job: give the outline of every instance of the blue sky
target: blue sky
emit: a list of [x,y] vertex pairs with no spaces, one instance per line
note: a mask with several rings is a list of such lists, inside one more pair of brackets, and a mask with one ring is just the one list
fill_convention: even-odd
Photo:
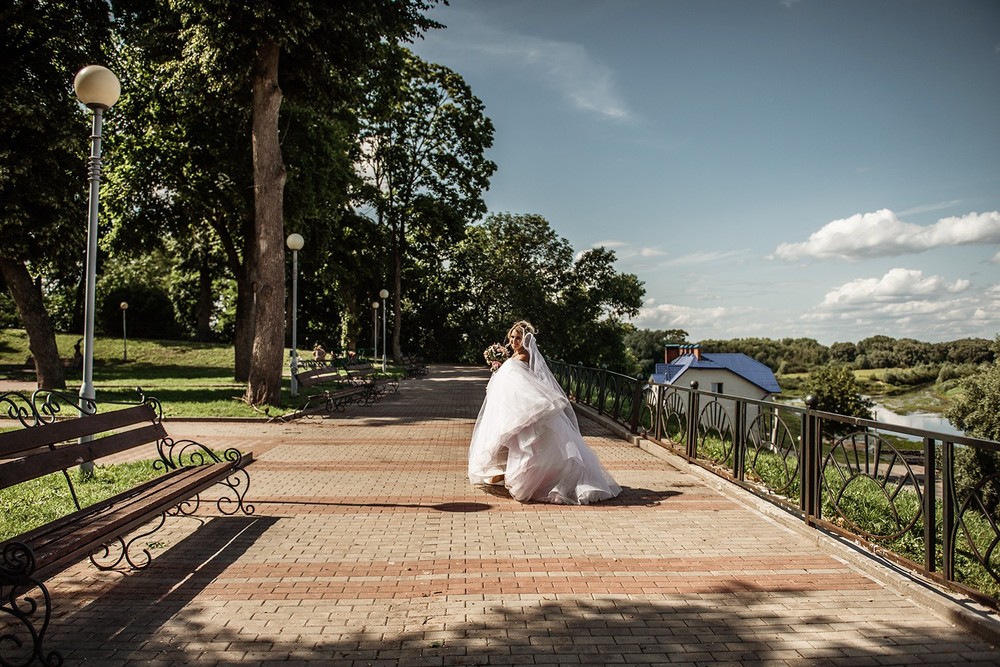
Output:
[[1000,335],[1000,1],[988,0],[454,0],[429,14],[448,28],[431,32],[412,49],[423,58],[459,72],[483,102],[496,130],[490,156],[499,166],[486,197],[490,212],[538,213],[578,251],[601,245],[616,251],[618,270],[635,274],[646,284],[646,304],[633,323],[640,328],[687,330],[690,338],[809,337],[828,344],[881,334],[933,342]]

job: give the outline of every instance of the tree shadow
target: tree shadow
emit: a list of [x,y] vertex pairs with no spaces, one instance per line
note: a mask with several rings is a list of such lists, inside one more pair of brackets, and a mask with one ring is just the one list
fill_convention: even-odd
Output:
[[[95,600],[59,614],[53,621],[49,647],[61,650],[68,664],[374,664],[389,665],[566,664],[811,664],[996,664],[990,645],[944,623],[932,628],[897,617],[883,604],[878,620],[845,617],[845,610],[806,590],[764,588],[747,579],[703,584],[697,594],[663,596],[543,594],[525,596],[404,594],[377,600],[303,595],[292,581],[275,592],[291,563],[261,563],[261,574],[213,596],[200,595],[280,518],[215,518],[160,556],[148,570],[127,575],[103,589]],[[339,562],[322,563],[324,577],[337,577]],[[73,599],[56,590],[62,609],[73,608]],[[268,594],[254,596],[255,585],[268,589]]]

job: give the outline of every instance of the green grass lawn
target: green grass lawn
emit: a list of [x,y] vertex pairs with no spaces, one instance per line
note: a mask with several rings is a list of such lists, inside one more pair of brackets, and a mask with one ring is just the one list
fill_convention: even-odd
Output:
[[[4,540],[73,512],[75,508],[63,473],[54,473],[44,477],[0,490],[0,541]],[[72,469],[68,473],[73,481],[81,506],[86,507],[134,487],[163,473],[163,469],[155,470],[151,461],[140,461],[106,465],[95,465],[93,475],[86,476],[78,469]]]
[[[283,363],[284,381],[280,406],[257,409],[242,401],[247,385],[234,380],[234,351],[232,346],[220,344],[136,339],[127,341],[128,361],[123,360],[124,345],[122,339],[99,337],[95,339],[93,378],[97,400],[133,401],[137,398],[136,387],[160,400],[166,417],[265,418],[292,411],[300,404],[300,398],[291,398],[288,350]],[[3,370],[2,376],[11,379],[34,380],[33,372],[27,372],[26,359],[30,356],[25,331],[16,329],[0,329],[0,366]],[[81,337],[74,334],[56,334],[57,343],[62,359],[73,358],[75,342]],[[79,370],[66,369],[67,393],[78,394],[82,377]],[[300,358],[311,358],[311,351],[300,350]]]

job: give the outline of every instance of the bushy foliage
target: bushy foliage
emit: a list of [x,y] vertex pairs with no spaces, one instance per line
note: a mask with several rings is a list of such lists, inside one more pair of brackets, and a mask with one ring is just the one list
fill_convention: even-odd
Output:
[[[963,392],[955,401],[946,413],[947,418],[958,428],[975,437],[1000,441],[1000,362],[995,361],[977,373],[962,380],[961,385]],[[988,479],[980,490],[979,495],[989,513],[994,514],[1000,504],[1000,453],[981,448],[964,447],[956,449],[955,464],[956,491],[960,500],[964,499],[971,489]],[[993,356],[1000,355],[1000,335],[993,344]]]
[[988,514],[995,515],[1000,503],[1000,452],[970,447],[961,447],[955,449],[954,470],[955,492],[960,504],[964,503],[974,489],[979,486],[977,494]]
[[895,369],[886,371],[883,377],[884,381],[890,384],[901,386],[916,386],[936,382],[940,374],[940,367],[929,364],[922,364],[914,367],[902,369]]
[[439,304],[444,322],[434,323],[440,340],[452,339],[451,349],[460,352],[460,360],[478,362],[483,348],[503,337],[513,321],[525,318],[538,327],[540,349],[549,357],[632,374],[639,371],[623,340],[630,327],[622,320],[637,314],[645,289],[634,275],[616,271],[614,252],[603,248],[592,249],[575,258],[571,245],[554,231],[541,215],[493,214],[481,223],[467,228],[465,238],[451,249],[446,269],[440,274],[440,293],[427,295],[430,302]]
[[[810,373],[804,384],[803,391],[816,397],[818,410],[851,417],[871,419],[874,402],[860,394],[858,384],[851,370],[844,365],[830,364]],[[846,433],[853,428],[849,425],[832,422],[824,426],[824,430],[831,435]]]
[[[955,400],[946,415],[956,427],[976,437],[1000,441],[1000,362],[995,361],[979,372],[967,378],[960,383],[964,393]],[[1000,335],[994,343],[994,354],[1000,354]]]
[[977,372],[977,366],[969,363],[959,364],[954,364],[946,362],[941,365],[936,382],[940,384],[950,383],[972,375]]
[[652,373],[657,363],[664,363],[664,346],[671,343],[680,344],[687,342],[688,333],[682,329],[659,330],[641,330],[631,327],[629,333],[625,334],[624,342],[637,364],[642,369],[642,373],[647,376]]
[[996,346],[987,339],[977,338],[966,338],[944,343],[939,343],[942,359],[953,363],[960,364],[970,363],[975,364],[990,363],[996,360],[998,353]]

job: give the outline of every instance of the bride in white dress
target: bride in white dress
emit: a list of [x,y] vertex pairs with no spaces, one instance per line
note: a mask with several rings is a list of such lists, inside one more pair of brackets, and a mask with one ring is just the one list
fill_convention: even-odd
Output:
[[491,377],[472,437],[469,452],[469,479],[475,485],[503,485],[514,499],[522,502],[537,501],[564,504],[587,504],[615,497],[621,489],[582,438],[574,410],[538,350],[532,325],[522,320],[515,324],[507,335],[514,354],[502,364]]

